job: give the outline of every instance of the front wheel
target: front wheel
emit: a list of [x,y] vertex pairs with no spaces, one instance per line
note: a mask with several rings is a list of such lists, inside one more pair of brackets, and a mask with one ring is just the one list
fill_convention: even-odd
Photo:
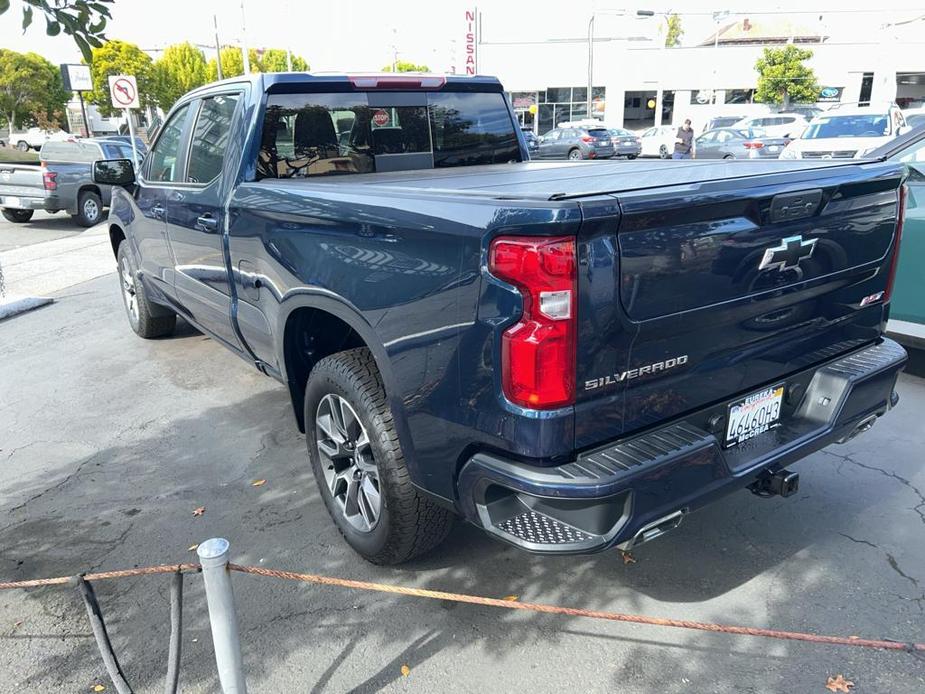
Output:
[[16,146],[19,151],[23,152],[27,152],[30,148],[29,144],[25,141],[19,141]]
[[636,159],[638,155],[634,154],[632,154],[627,156],[628,160],[634,160]]
[[2,216],[7,220],[14,223],[24,223],[30,221],[35,211],[31,210],[18,209],[2,208]]
[[583,159],[582,152],[578,149],[572,149],[568,154],[568,160],[579,160]]
[[670,154],[666,145],[661,145],[659,151],[659,155],[661,159],[670,159]]
[[123,302],[130,325],[136,334],[147,339],[162,337],[173,333],[176,323],[176,314],[165,307],[153,304],[147,298],[144,287],[138,278],[135,266],[128,248],[128,242],[124,240],[120,243],[117,254],[118,272]]
[[347,543],[362,557],[375,564],[397,564],[430,550],[445,538],[452,526],[453,514],[425,497],[412,485],[381,378],[371,352],[365,348],[356,348],[327,357],[316,363],[308,378],[304,403],[304,419],[309,457],[315,478],[328,511]]

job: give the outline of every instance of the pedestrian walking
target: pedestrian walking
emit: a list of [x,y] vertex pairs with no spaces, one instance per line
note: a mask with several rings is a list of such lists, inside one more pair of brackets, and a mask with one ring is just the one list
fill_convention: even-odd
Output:
[[688,159],[692,158],[692,152],[693,132],[690,119],[685,119],[684,123],[678,130],[675,141],[672,159]]

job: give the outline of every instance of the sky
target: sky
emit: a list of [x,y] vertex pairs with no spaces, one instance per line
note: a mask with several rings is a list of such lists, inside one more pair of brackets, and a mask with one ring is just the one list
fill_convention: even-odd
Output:
[[[465,12],[477,5],[482,17],[482,40],[505,42],[575,39],[586,36],[589,17],[595,14],[595,35],[655,36],[661,20],[617,16],[622,8],[681,13],[686,43],[698,43],[713,33],[713,12],[719,9],[746,16],[775,11],[789,13],[810,25],[822,19],[830,33],[861,36],[872,26],[925,13],[925,0],[880,0],[879,6],[869,0],[815,0],[768,2],[753,0],[674,0],[667,4],[655,2],[629,6],[613,0],[535,0],[531,3],[485,0],[476,3],[457,0],[329,0],[244,0],[247,44],[253,47],[288,47],[308,60],[313,71],[355,71],[378,70],[392,61],[393,51],[403,60],[426,64],[436,71],[447,71],[455,64],[460,70],[466,35]],[[145,49],[155,49],[186,40],[205,46],[214,44],[213,13],[217,16],[222,43],[236,44],[242,36],[241,0],[116,0],[106,36],[134,42]],[[40,18],[23,36],[19,0],[13,0],[11,10],[0,17],[0,46],[19,51],[36,51],[54,63],[80,62],[80,55],[69,36],[47,37]]]

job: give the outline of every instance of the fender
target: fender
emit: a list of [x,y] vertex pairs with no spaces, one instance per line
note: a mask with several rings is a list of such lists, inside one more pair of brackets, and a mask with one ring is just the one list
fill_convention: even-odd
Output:
[[372,353],[384,385],[398,436],[413,481],[420,478],[417,473],[412,439],[407,424],[398,384],[395,378],[390,359],[380,337],[374,328],[348,300],[330,291],[319,288],[300,288],[287,292],[280,302],[276,329],[278,339],[277,356],[283,382],[288,385],[300,431],[305,432],[302,411],[296,406],[297,398],[301,396],[304,384],[293,384],[287,373],[285,354],[285,332],[287,321],[294,311],[300,308],[312,308],[327,312],[342,320],[360,336]]

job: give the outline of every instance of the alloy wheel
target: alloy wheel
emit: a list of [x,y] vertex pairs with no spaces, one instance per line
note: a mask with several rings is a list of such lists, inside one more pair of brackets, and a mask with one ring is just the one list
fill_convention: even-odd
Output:
[[139,318],[139,312],[135,281],[133,274],[128,264],[127,259],[123,257],[120,263],[120,283],[126,308],[129,313],[133,325],[138,323]]
[[382,502],[378,471],[368,434],[352,406],[343,398],[330,392],[319,402],[315,419],[315,437],[325,481],[335,503],[348,523],[359,532],[370,533],[377,525],[381,516]]
[[89,221],[94,222],[98,220],[100,213],[99,206],[93,198],[87,198],[84,202],[83,207],[84,217]]

